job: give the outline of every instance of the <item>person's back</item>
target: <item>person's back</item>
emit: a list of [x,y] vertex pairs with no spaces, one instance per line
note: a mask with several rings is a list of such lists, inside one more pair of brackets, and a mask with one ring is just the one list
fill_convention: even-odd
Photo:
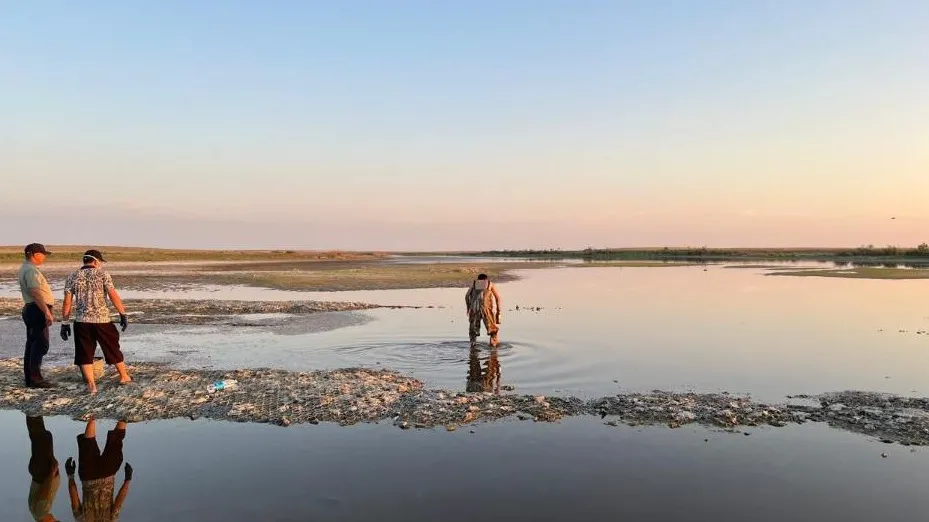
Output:
[[498,291],[485,274],[480,274],[476,280],[472,282],[465,296],[466,307],[469,320],[469,336],[471,344],[474,345],[480,333],[480,326],[482,321],[490,338],[491,347],[498,345],[498,326],[500,322],[500,311],[501,301]]
[[96,267],[84,266],[70,275],[67,279],[65,286],[66,290],[72,294],[75,322],[88,323],[107,323],[111,322],[109,309],[107,303],[107,291],[113,287],[112,279],[106,271]]
[[102,348],[105,364],[115,365],[120,377],[119,384],[128,384],[131,380],[125,365],[119,342],[119,333],[111,321],[108,299],[119,314],[121,328],[124,332],[129,322],[124,307],[109,273],[100,267],[106,262],[100,250],[90,249],[83,255],[83,266],[68,277],[65,284],[61,336],[63,340],[68,340],[72,333],[71,325],[67,323],[73,309],[74,315],[73,331],[75,350],[74,364],[79,367],[90,392],[97,393],[96,382],[92,367],[97,344]]
[[473,314],[477,314],[481,313],[485,305],[487,295],[486,295],[491,283],[487,280],[474,280],[466,295],[466,302],[469,313]]

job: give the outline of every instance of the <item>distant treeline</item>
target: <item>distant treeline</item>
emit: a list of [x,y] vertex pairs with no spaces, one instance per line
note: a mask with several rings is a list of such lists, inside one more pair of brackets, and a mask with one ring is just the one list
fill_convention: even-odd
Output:
[[590,247],[583,250],[562,250],[558,249],[538,250],[497,250],[471,254],[481,256],[559,259],[612,260],[678,260],[682,261],[745,260],[785,260],[836,261],[858,259],[929,259],[929,244],[923,243],[914,248],[903,248],[894,246],[880,247],[869,245],[851,249],[727,249],[700,247],[696,248],[674,248],[626,249],[594,248]]

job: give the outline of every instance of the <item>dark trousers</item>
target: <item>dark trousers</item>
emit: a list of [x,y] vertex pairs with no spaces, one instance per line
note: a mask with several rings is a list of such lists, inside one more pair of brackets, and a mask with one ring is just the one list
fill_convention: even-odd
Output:
[[78,475],[82,481],[112,477],[118,472],[123,462],[123,441],[125,437],[125,430],[115,429],[108,432],[104,449],[101,454],[96,438],[86,438],[83,433],[77,436],[78,450]]
[[28,467],[33,480],[38,483],[44,483],[52,473],[57,466],[57,462],[54,456],[52,434],[45,427],[43,417],[27,417],[26,420],[31,446],[31,456]]
[[26,327],[26,340],[24,358],[24,368],[25,382],[27,386],[42,381],[41,367],[42,359],[49,351],[49,331],[43,311],[34,303],[30,303],[23,308],[22,317]]

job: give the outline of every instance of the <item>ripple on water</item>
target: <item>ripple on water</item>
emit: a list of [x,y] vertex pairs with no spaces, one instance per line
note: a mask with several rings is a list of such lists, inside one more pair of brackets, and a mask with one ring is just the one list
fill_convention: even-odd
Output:
[[[453,367],[457,369],[461,364],[469,362],[471,349],[468,340],[427,340],[411,342],[367,342],[336,347],[332,350],[335,355],[355,361],[362,365],[379,364],[389,368],[405,368],[417,371],[433,371]],[[516,350],[512,343],[501,343],[496,350],[498,357],[505,360],[514,356]],[[491,350],[487,344],[479,345],[476,350],[485,358],[490,356]]]
[[485,342],[480,342],[473,353],[468,340],[437,339],[402,341],[395,339],[366,340],[331,348],[331,356],[343,366],[383,367],[413,375],[433,387],[464,391],[474,377],[477,367],[493,368],[497,382],[503,390],[514,389],[524,393],[573,393],[585,396],[583,376],[590,370],[579,360],[560,356],[551,350],[531,342],[519,341],[504,341],[494,350]]

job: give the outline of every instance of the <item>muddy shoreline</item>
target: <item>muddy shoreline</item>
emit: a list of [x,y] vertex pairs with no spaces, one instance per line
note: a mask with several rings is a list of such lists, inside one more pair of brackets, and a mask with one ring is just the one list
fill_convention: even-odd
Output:
[[[553,264],[500,262],[482,263],[406,263],[396,262],[384,257],[313,260],[290,259],[268,260],[185,261],[165,262],[109,262],[106,267],[118,289],[141,291],[181,290],[209,285],[224,286],[242,286],[299,291],[343,291],[459,287],[464,288],[482,271],[498,282],[517,280],[512,270],[549,268]],[[79,266],[62,263],[46,263],[42,269],[53,288],[59,288],[69,274]],[[0,265],[0,284],[15,287],[18,265]]]
[[[547,397],[515,394],[467,393],[427,389],[420,380],[391,371],[361,368],[306,372],[265,369],[219,370],[179,370],[163,364],[140,363],[129,366],[135,381],[126,387],[116,384],[111,370],[99,383],[100,393],[90,397],[73,367],[50,367],[47,375],[59,385],[51,390],[29,389],[22,387],[22,363],[18,358],[0,359],[0,407],[38,415],[65,415],[76,419],[95,418],[123,419],[134,422],[185,417],[282,425],[327,422],[349,425],[358,423],[389,422],[400,428],[442,428],[453,431],[464,426],[507,419],[553,422],[568,416],[598,415],[606,425],[662,425],[672,428],[695,424],[736,432],[748,427],[825,422],[835,428],[867,435],[888,443],[918,446],[929,445],[929,399],[852,391],[800,397],[803,403],[763,404],[742,396],[656,391],[649,393],[628,393],[588,400],[572,397]],[[238,386],[212,394],[206,392],[209,383],[223,379],[236,379]]]
[[[355,302],[301,301],[264,301],[173,299],[125,299],[124,303],[129,314],[130,323],[169,325],[217,325],[238,326],[242,316],[261,314],[277,314],[304,315],[327,312],[340,312],[365,310],[381,308],[424,308],[411,306],[383,305]],[[23,306],[21,298],[0,298],[0,317],[19,317]],[[251,325],[250,321],[241,324]]]

